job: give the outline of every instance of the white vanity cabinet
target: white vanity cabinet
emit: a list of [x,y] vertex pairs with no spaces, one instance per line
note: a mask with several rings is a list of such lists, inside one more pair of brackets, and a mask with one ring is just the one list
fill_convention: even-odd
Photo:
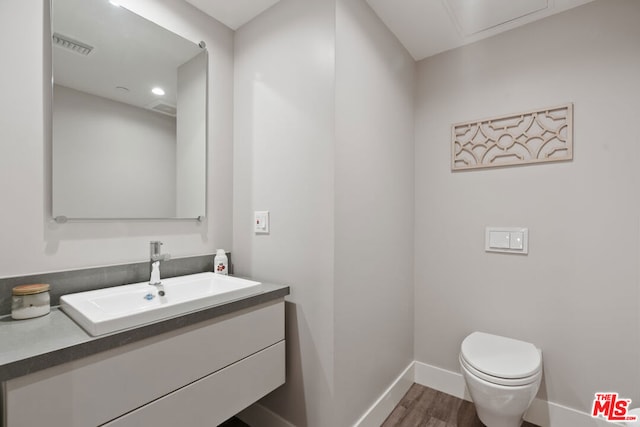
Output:
[[33,427],[37,426],[70,427],[106,426],[113,427],[175,427],[215,427],[285,382],[284,299],[277,300],[188,326],[27,375],[4,382],[4,411],[5,427]]

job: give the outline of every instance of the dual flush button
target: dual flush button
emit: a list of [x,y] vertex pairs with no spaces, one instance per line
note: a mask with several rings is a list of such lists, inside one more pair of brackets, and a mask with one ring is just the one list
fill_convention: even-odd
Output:
[[485,232],[485,251],[490,252],[515,253],[524,254],[528,253],[528,228],[512,227],[486,227]]

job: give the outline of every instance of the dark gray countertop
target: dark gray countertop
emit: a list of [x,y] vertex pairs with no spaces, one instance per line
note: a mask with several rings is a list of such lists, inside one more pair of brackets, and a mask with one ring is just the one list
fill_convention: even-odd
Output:
[[170,331],[284,297],[289,294],[289,287],[284,285],[262,284],[262,289],[260,293],[183,315],[102,336],[93,337],[55,306],[47,316],[24,320],[14,320],[9,316],[0,317],[0,381],[5,381],[34,372],[71,361]]

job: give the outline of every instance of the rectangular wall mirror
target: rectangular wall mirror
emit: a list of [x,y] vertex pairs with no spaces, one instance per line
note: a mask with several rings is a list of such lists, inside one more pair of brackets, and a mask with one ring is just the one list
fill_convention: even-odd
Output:
[[53,103],[52,108],[52,187],[53,217],[60,219],[173,219],[200,218],[206,216],[207,98],[207,53],[203,43],[198,45],[107,0],[52,0]]

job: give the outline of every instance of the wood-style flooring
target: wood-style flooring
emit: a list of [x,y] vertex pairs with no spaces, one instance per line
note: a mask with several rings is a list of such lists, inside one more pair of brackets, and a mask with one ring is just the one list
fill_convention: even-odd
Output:
[[[478,418],[474,407],[472,403],[418,384],[413,385],[383,424],[382,427],[485,427]],[[521,427],[538,427],[533,424],[524,421]]]
[[[485,427],[478,418],[472,403],[418,384],[413,384],[401,401],[394,409],[381,427]],[[218,426],[222,427],[251,427],[235,417]],[[539,427],[525,421],[521,427]]]

